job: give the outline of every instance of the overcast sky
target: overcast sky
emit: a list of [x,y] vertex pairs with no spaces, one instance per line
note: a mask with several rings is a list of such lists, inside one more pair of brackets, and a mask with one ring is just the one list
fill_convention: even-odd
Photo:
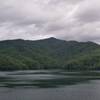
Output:
[[27,39],[34,40],[43,38],[54,37],[67,40],[87,41],[92,41],[100,43],[100,0],[0,0],[0,40],[12,39],[16,39],[20,38],[23,39]]

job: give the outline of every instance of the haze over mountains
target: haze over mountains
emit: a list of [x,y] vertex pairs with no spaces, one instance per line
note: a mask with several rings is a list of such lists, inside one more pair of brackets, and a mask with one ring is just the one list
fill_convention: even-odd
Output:
[[58,69],[75,70],[95,70],[100,69],[100,45],[97,44],[92,42],[86,42],[68,41],[60,40],[52,37],[46,39],[34,41],[24,40],[18,39],[14,40],[10,40],[0,41],[0,70],[15,70],[32,69]]

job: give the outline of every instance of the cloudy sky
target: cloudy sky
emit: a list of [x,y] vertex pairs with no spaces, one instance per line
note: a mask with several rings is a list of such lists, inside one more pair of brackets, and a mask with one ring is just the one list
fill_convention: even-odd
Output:
[[92,41],[100,43],[100,0],[0,0],[0,40],[12,39],[16,39],[20,38],[23,39],[27,39],[34,40],[43,38],[54,37],[67,40],[87,41]]

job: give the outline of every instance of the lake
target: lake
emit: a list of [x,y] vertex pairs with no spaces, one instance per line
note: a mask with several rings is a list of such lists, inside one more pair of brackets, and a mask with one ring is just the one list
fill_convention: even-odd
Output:
[[36,70],[32,71],[28,70],[30,71],[22,71],[4,72],[0,72],[0,100],[100,100],[100,73],[99,71],[81,72],[69,72],[61,70]]

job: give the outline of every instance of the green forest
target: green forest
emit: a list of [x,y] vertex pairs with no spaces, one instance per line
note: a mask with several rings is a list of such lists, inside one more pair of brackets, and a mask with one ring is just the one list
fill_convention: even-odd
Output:
[[6,71],[7,70],[23,70],[40,69],[59,69],[74,70],[99,70],[100,68],[100,45],[97,44],[92,42],[86,42],[68,41],[60,40],[52,37],[51,38],[40,40],[34,41],[17,39],[15,40],[10,40],[0,41],[0,70]]

